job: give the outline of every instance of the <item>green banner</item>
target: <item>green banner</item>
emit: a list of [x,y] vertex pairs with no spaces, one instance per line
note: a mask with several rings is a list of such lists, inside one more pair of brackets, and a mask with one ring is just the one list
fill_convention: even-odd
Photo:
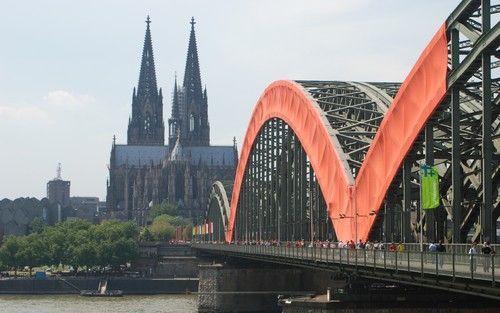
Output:
[[436,167],[424,164],[420,167],[421,187],[421,191],[422,209],[433,209],[438,207],[440,202],[439,191],[439,176]]

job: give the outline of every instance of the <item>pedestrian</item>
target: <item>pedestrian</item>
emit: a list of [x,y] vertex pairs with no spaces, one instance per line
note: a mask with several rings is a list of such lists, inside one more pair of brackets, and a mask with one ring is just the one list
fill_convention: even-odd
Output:
[[436,252],[437,250],[437,245],[433,242],[432,241],[429,245],[429,249],[428,247],[429,252]]
[[489,272],[490,269],[491,255],[492,250],[489,241],[485,241],[487,242],[484,242],[481,252],[483,255],[483,271],[485,272]]
[[[432,241],[429,245],[428,249],[430,253],[435,253],[437,250],[437,245],[433,242]],[[434,263],[435,257],[432,255],[426,255],[426,259],[430,258],[431,263]]]
[[389,257],[391,261],[391,264],[394,264],[396,257],[397,249],[397,245],[393,242],[392,241],[388,248],[389,253]]
[[439,263],[440,268],[442,268],[444,263],[444,255],[440,254],[446,252],[446,248],[444,245],[442,240],[440,240],[438,245],[436,247],[436,252],[440,253],[437,255]]
[[477,267],[476,255],[478,254],[477,247],[476,243],[473,243],[471,247],[468,252],[468,253],[470,256],[470,266],[471,272],[475,272]]
[[365,244],[363,243],[361,239],[360,239],[357,244],[356,247],[356,249],[363,249],[365,248]]
[[389,248],[388,251],[392,252],[396,252],[397,251],[397,247],[395,243],[394,242],[391,242],[390,246],[389,244]]

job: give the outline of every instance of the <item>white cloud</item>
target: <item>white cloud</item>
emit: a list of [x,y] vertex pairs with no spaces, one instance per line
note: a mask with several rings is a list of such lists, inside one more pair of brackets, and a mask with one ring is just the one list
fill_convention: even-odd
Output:
[[62,107],[71,108],[83,106],[94,103],[96,99],[91,96],[87,95],[75,95],[67,91],[63,90],[52,90],[48,94],[42,98],[47,104]]
[[13,119],[18,120],[44,120],[48,118],[47,113],[38,107],[31,106],[27,107],[20,107],[14,106],[0,105],[0,119],[4,119],[9,120]]

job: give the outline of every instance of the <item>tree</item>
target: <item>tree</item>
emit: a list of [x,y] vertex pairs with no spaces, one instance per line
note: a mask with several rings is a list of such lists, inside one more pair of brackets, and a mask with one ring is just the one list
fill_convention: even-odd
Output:
[[31,234],[29,235],[18,238],[19,245],[19,249],[17,253],[17,258],[20,266],[28,266],[30,271],[30,277],[31,275],[33,267],[41,266],[47,264],[49,261],[49,257],[46,240],[38,234]]
[[149,214],[150,218],[154,220],[157,217],[161,215],[177,216],[178,214],[177,206],[175,204],[169,203],[162,203],[160,204],[154,205],[149,212]]
[[18,237],[14,236],[9,236],[5,238],[5,239],[0,249],[0,261],[6,266],[10,268],[14,268],[15,272],[15,276],[17,276],[17,270],[20,265],[21,267],[20,260],[19,251],[21,248],[21,243]]
[[35,233],[40,234],[46,229],[48,225],[43,219],[39,217],[35,217],[32,221],[29,226],[29,232],[31,233]]
[[97,251],[97,262],[99,266],[104,267],[108,265],[116,269],[121,265],[134,260],[137,256],[137,244],[135,240],[131,239],[123,238],[113,241],[107,240],[99,242],[96,249]]
[[133,222],[122,222],[115,220],[107,220],[98,225],[95,226],[95,235],[97,240],[107,240],[105,239],[113,240],[117,240],[121,238],[130,238],[137,239],[139,235],[139,229],[137,225]]
[[134,259],[137,255],[137,241],[139,237],[139,228],[134,222],[106,221],[99,225],[93,225],[85,220],[69,220],[52,227],[44,227],[39,233],[35,232],[26,236],[14,236],[6,237],[0,248],[0,264],[4,267],[14,268],[17,276],[17,269],[21,266],[28,266],[30,270],[34,267],[44,265],[71,265],[76,270],[82,267],[89,268],[96,265],[105,266],[110,265],[116,268]]
[[172,239],[175,235],[175,228],[169,221],[170,217],[167,215],[160,215],[154,219],[152,224],[151,227],[151,231],[156,240],[168,240]]
[[183,236],[185,240],[191,240],[193,236],[192,234],[193,224],[191,223],[189,223],[185,226],[184,227]]
[[140,240],[143,241],[152,241],[154,240],[154,236],[153,235],[148,227],[144,227],[141,231],[139,237]]

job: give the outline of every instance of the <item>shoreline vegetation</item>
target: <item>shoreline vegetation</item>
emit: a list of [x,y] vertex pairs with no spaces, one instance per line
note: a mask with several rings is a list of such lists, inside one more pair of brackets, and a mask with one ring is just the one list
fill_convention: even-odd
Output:
[[50,275],[54,273],[63,274],[63,273],[76,274],[81,271],[99,274],[113,272],[119,272],[130,267],[131,263],[138,257],[138,241],[169,241],[180,235],[186,237],[191,235],[192,223],[188,220],[177,215],[177,208],[174,204],[164,203],[152,207],[148,213],[148,226],[141,228],[132,221],[107,220],[95,225],[85,220],[79,219],[67,220],[53,226],[48,226],[41,218],[36,218],[30,223],[29,234],[22,236],[16,236],[12,235],[4,237],[0,247],[0,271],[17,277],[19,272],[25,276],[31,277],[34,270],[41,270]]

